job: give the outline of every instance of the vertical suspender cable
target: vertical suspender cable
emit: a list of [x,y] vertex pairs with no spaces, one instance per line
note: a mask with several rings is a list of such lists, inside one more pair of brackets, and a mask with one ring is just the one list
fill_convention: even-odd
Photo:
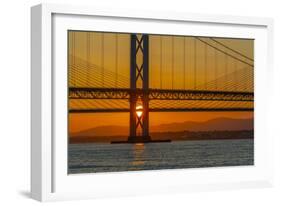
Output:
[[246,83],[247,79],[246,68],[247,70],[246,66],[243,68],[243,78],[242,79],[244,86],[243,90],[246,91],[247,91],[247,81]]
[[217,72],[218,73],[217,69],[218,71],[217,57],[217,51],[215,48],[214,52],[215,50],[215,60],[214,58],[215,64],[215,88],[217,91],[217,74],[218,76]]
[[174,87],[174,38],[172,35],[172,90]]
[[237,61],[234,60],[234,71],[235,69],[234,73],[234,77],[235,89],[237,91],[238,84],[236,83],[238,83],[237,80]]
[[73,32],[73,63],[75,66],[75,32]]
[[69,80],[70,80],[69,82],[71,83],[73,78],[73,74],[72,74],[73,72],[71,68],[72,68],[73,62],[73,32],[68,32],[68,47],[70,54],[68,57],[68,68]]
[[[149,76],[149,87],[154,87],[154,84],[151,83],[155,83],[151,80],[154,80],[150,77],[152,77],[152,64],[153,66],[152,62],[154,58],[153,59],[153,55],[152,53],[154,50],[151,45],[153,44],[151,43],[148,49],[150,51],[148,52],[149,58],[148,57],[149,61],[148,64],[149,64],[148,68]],[[143,70],[142,71],[143,73]]]
[[102,83],[102,87],[104,87],[104,35],[102,32],[101,37],[101,67],[102,71],[101,73]]
[[196,83],[197,79],[196,81],[197,76],[196,78],[197,63],[197,46],[196,39],[194,36],[194,89],[196,89]]
[[204,61],[205,71],[204,78],[205,86],[205,90],[207,90],[207,65],[208,67],[207,62],[208,64],[207,59],[207,48],[208,50],[207,44],[204,44],[204,57],[205,63]]
[[162,54],[163,56],[162,49],[162,36],[160,36],[160,87],[162,90]]
[[183,84],[184,82],[183,86],[185,90],[186,86],[185,83],[186,85],[186,58],[185,60],[186,56],[185,51],[186,53],[185,49],[186,51],[186,44],[185,46],[186,42],[186,38],[184,36],[183,38],[184,41],[183,46],[183,69],[184,67],[183,72],[183,82],[184,80]]
[[[69,32],[69,47],[71,54],[70,52],[69,61],[70,59],[69,63],[72,67],[73,66],[73,32]],[[71,67],[68,68],[69,70],[70,73],[70,69]]]
[[115,86],[117,89],[118,75],[118,35],[116,32],[115,37]]
[[[73,65],[75,65],[75,57],[76,59],[75,50],[75,32],[73,32]],[[76,78],[74,75],[74,86],[76,86]]]
[[90,38],[90,32],[87,32],[86,44],[87,50],[87,73],[86,71],[87,78],[86,76],[87,81],[86,79],[87,82],[86,82],[88,86],[90,86],[89,77],[90,73],[89,71],[90,67],[89,69],[90,65],[90,43],[91,45]]
[[225,67],[224,71],[225,75],[224,73],[225,79],[224,84],[225,82],[225,88],[222,89],[227,90],[228,81],[227,83],[228,79],[227,73],[228,69],[228,57],[229,56],[225,55],[225,60],[224,58],[225,63]]

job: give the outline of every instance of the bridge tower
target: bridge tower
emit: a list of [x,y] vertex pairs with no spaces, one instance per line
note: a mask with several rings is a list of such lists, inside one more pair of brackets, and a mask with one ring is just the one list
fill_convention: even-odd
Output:
[[[146,34],[131,34],[130,45],[131,46],[130,51],[130,97],[129,101],[130,105],[130,135],[128,139],[129,142],[147,142],[151,140],[149,133],[149,91],[148,93],[149,85],[149,36]],[[138,105],[141,109],[141,115],[137,115],[137,109]],[[137,129],[141,129],[141,134],[137,134]]]

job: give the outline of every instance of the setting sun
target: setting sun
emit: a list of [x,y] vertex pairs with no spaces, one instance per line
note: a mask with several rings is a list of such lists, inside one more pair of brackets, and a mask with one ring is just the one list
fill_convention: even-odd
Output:
[[143,106],[142,105],[138,105],[137,107],[136,105],[136,113],[139,118],[142,116],[143,110]]

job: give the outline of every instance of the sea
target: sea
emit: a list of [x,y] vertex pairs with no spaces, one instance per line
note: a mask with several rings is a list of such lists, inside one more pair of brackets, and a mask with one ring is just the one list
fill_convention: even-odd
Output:
[[88,173],[111,172],[133,171],[148,170],[176,169],[189,168],[216,167],[236,166],[249,165],[254,165],[254,139],[236,139],[234,140],[209,140],[187,141],[176,141],[164,143],[158,143],[118,144],[91,143],[83,144],[69,144],[68,151],[68,173],[71,174]]

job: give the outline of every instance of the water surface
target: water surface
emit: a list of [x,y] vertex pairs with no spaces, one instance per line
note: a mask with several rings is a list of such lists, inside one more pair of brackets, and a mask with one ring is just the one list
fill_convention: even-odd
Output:
[[103,144],[99,143],[81,144],[70,144],[68,156],[70,174],[82,173],[105,172],[131,171],[140,170],[178,169],[179,168],[191,168],[210,167],[229,166],[252,165],[254,164],[254,139],[237,139],[235,140],[211,140],[189,141],[176,141],[169,143],[128,144]]

